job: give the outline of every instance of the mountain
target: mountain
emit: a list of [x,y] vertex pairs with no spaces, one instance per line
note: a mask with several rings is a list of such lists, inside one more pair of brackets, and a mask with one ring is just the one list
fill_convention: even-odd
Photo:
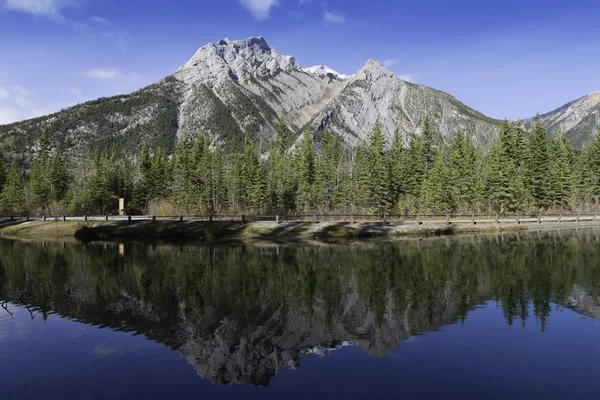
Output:
[[[581,98],[571,102],[551,112],[541,115],[542,120],[550,133],[559,132],[563,132],[567,134],[574,146],[579,148],[588,143],[597,131],[600,121],[600,91],[595,91]],[[524,122],[526,126],[530,125],[533,119]]]
[[[275,133],[281,116],[285,114],[288,131],[294,137],[307,130],[316,131],[329,130],[353,145],[367,138],[378,117],[389,144],[396,128],[406,136],[418,132],[425,117],[431,118],[439,134],[438,140],[446,144],[460,128],[468,132],[477,144],[488,147],[496,134],[498,122],[470,108],[448,94],[431,88],[404,81],[376,61],[370,60],[354,75],[343,75],[324,65],[304,67],[293,57],[280,54],[261,37],[235,41],[225,39],[203,46],[171,76],[132,94],[100,99],[75,106],[51,115],[0,127],[0,143],[8,153],[30,153],[43,129],[66,150],[111,145],[131,152],[145,140],[168,151],[172,150],[178,138],[185,134],[194,135],[201,131],[225,142],[241,142],[247,130],[256,142],[265,142]],[[592,126],[597,123],[598,95],[594,101],[581,99],[543,117],[549,127],[563,127],[576,143],[582,143],[593,134]]]

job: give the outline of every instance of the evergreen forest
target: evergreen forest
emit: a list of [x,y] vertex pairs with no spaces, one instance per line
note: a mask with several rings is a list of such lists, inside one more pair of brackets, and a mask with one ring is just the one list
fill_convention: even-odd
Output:
[[285,117],[281,117],[277,134],[267,144],[250,141],[251,132],[247,132],[242,143],[223,143],[202,133],[180,138],[172,155],[144,143],[139,154],[124,157],[114,148],[65,152],[45,134],[40,137],[33,161],[27,163],[15,156],[9,165],[0,162],[0,213],[6,215],[109,215],[118,213],[118,198],[126,198],[127,214],[146,214],[160,216],[196,215],[321,215],[342,214],[384,216],[396,215],[497,214],[536,214],[544,212],[595,212],[600,198],[600,130],[592,141],[581,150],[574,149],[566,135],[558,133],[549,136],[539,116],[528,132],[521,123],[502,122],[496,139],[490,149],[478,147],[469,133],[458,131],[450,143],[443,143],[430,119],[425,119],[419,133],[404,135],[397,131],[387,144],[380,123],[376,124],[366,141],[352,147],[328,132],[306,133],[294,141],[286,126]]

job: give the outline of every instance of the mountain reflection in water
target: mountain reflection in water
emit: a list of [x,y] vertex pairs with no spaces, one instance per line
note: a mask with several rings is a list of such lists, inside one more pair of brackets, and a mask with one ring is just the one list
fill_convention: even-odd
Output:
[[75,321],[143,335],[180,353],[201,377],[223,384],[239,383],[265,387],[283,367],[297,368],[302,358],[309,354],[322,355],[343,347],[358,346],[372,358],[381,358],[411,337],[464,321],[470,311],[491,301],[496,302],[508,325],[534,324],[543,331],[553,324],[552,312],[567,308],[589,317],[600,319],[600,239],[591,232],[519,234],[344,244],[283,245],[267,244],[197,246],[118,244],[37,243],[0,240],[0,289],[6,314],[19,305],[28,309],[32,318],[44,319],[53,312]]

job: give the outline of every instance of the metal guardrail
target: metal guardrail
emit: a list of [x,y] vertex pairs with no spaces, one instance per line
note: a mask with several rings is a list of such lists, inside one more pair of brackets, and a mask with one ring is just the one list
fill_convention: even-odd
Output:
[[120,216],[113,215],[97,216],[10,216],[0,217],[0,219],[19,221],[148,221],[209,221],[266,222],[294,222],[298,223],[309,222],[375,223],[399,224],[406,225],[443,224],[449,225],[456,224],[496,224],[554,223],[600,222],[600,216],[589,214],[577,214],[543,215],[533,216],[493,216],[488,214],[478,215],[390,215],[383,217],[378,215],[342,214],[327,215],[323,214],[313,214],[311,215],[288,215],[284,216],[272,215],[201,215],[179,216],[154,216],[142,215]]

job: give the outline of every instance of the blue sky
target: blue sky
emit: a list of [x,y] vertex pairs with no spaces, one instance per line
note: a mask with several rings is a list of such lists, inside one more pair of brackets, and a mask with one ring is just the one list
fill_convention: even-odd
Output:
[[353,74],[370,58],[380,61],[397,74],[407,79],[448,92],[466,104],[492,117],[515,119],[546,112],[600,88],[600,2],[583,0],[577,2],[525,0],[455,0],[451,1],[315,0],[0,0],[0,124],[49,113],[70,105],[99,97],[131,92],[169,75],[192,56],[198,47],[224,37],[239,39],[263,35],[272,47],[284,54],[294,55],[303,65],[326,64],[342,73]]

